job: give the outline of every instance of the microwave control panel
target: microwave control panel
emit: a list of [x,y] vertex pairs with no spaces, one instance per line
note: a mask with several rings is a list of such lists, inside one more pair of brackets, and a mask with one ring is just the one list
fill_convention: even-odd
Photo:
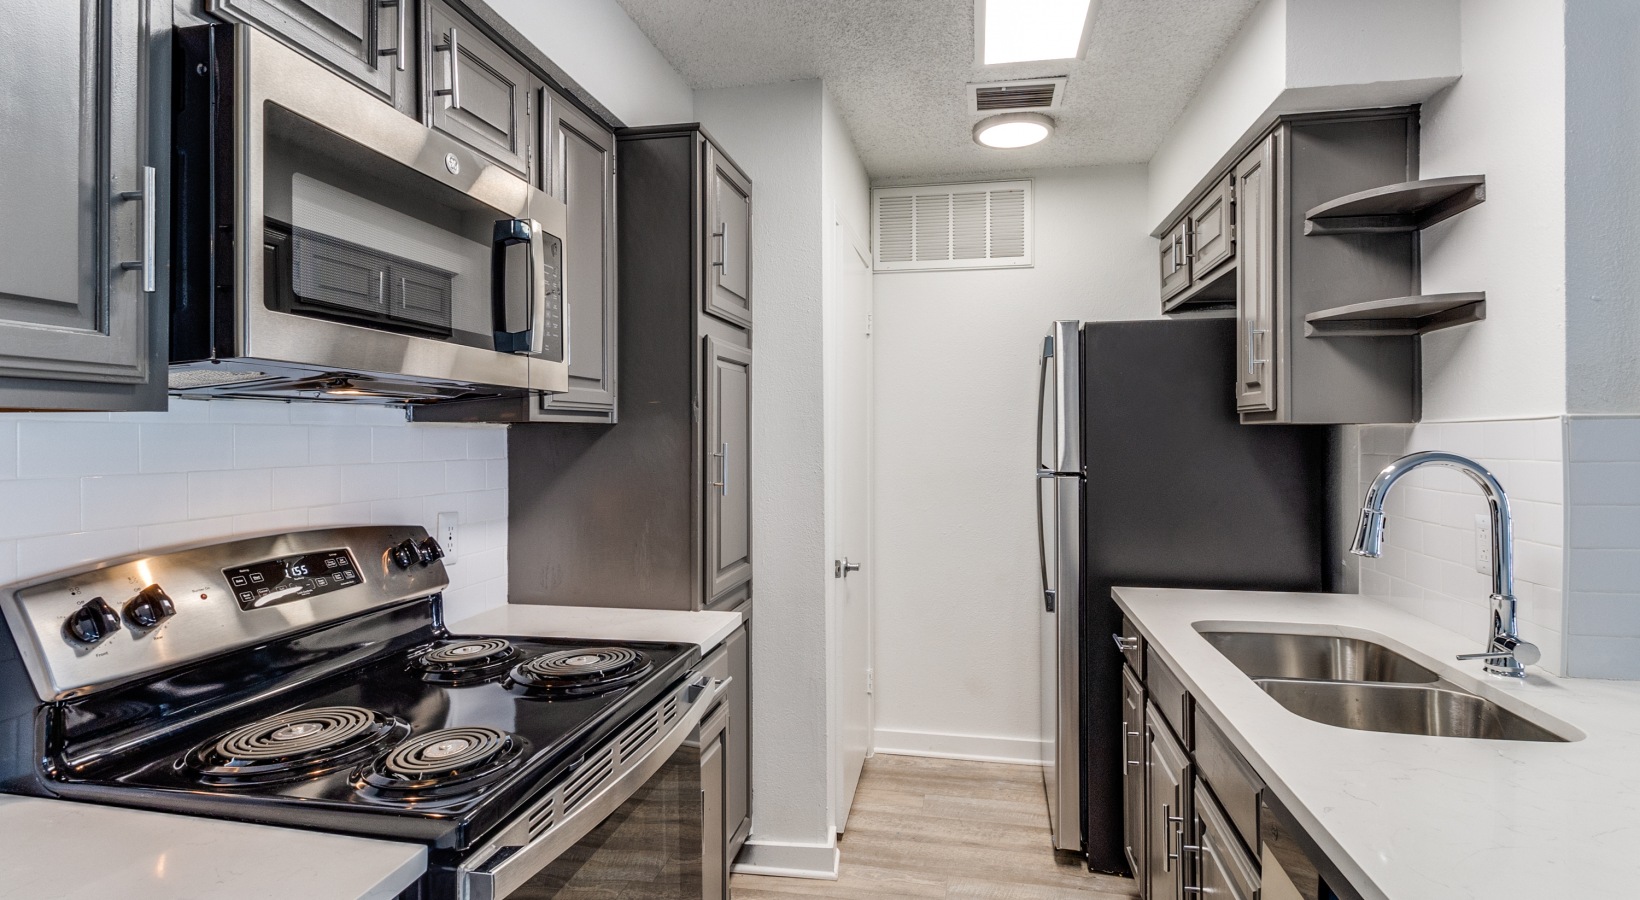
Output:
[[563,287],[563,256],[562,243],[556,235],[544,234],[545,251],[543,255],[543,264],[546,299],[544,305],[546,316],[541,326],[544,330],[541,355],[547,359],[558,362],[567,362],[565,350],[566,314]]

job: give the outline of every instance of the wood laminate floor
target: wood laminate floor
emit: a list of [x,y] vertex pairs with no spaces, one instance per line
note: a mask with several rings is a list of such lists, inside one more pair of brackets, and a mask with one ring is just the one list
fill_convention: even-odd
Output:
[[967,900],[1117,900],[1139,896],[1132,880],[1090,873],[1083,866],[1057,858],[1052,850],[1040,769],[1036,767],[884,755],[867,759],[845,834],[840,837],[841,867],[837,881],[735,875],[731,883],[731,900],[802,900],[806,898],[841,898],[845,900],[877,900],[883,898],[960,898]]

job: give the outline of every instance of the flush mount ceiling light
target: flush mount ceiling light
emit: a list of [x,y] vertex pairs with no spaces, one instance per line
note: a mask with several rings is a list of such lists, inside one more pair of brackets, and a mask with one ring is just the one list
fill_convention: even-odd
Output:
[[999,115],[986,118],[975,125],[973,131],[973,139],[983,146],[1001,149],[1019,148],[1039,143],[1051,134],[1054,126],[1053,119],[1044,114],[1025,112]]
[[1088,27],[1093,17],[1093,0],[976,0],[976,24],[980,62],[984,65],[1077,58],[1084,49]]

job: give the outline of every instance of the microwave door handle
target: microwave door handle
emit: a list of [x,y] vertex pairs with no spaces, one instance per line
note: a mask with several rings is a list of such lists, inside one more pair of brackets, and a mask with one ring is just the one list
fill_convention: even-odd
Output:
[[545,330],[539,326],[545,316],[546,290],[542,263],[543,235],[538,223],[528,219],[506,219],[496,221],[492,251],[492,307],[495,350],[507,353],[540,353]]

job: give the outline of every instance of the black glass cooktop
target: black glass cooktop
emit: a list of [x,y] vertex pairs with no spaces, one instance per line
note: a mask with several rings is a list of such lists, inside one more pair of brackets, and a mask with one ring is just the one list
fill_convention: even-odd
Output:
[[134,749],[117,749],[130,734],[119,729],[122,717],[152,722],[152,712],[186,712],[189,694],[227,698],[247,677],[226,659],[181,677],[131,690],[99,707],[73,710],[55,722],[60,732],[90,735],[61,749],[47,786],[59,793],[128,805],[398,839],[419,839],[439,848],[463,849],[518,809],[606,737],[660,698],[700,660],[697,647],[687,644],[561,640],[514,637],[457,638],[429,631],[414,645],[376,653],[362,664],[332,672],[311,685],[242,703],[232,714],[205,711],[171,734],[146,738]]

